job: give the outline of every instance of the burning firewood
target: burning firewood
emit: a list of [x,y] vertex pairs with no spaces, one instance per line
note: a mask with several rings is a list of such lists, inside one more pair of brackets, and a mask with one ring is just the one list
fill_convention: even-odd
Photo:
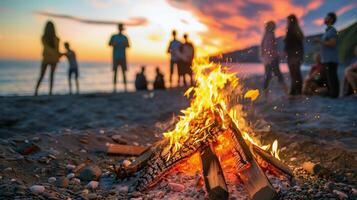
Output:
[[[245,130],[246,128],[242,106],[236,105],[238,97],[241,95],[241,89],[238,83],[238,79],[235,74],[229,73],[218,65],[199,61],[194,64],[193,69],[196,75],[196,86],[189,89],[185,94],[188,96],[193,93],[192,101],[190,107],[182,111],[183,115],[179,119],[174,129],[164,133],[164,139],[155,144],[146,150],[132,163],[126,168],[122,166],[118,168],[117,173],[119,178],[129,176],[135,178],[131,190],[141,191],[149,188],[159,181],[167,173],[175,166],[187,160],[197,152],[201,152],[201,161],[207,191],[210,199],[228,199],[228,190],[220,163],[215,153],[212,149],[212,144],[218,142],[219,138],[227,132],[229,136],[225,139],[231,141],[232,146],[221,153],[225,156],[230,156],[234,165],[233,167],[235,172],[241,180],[247,192],[252,199],[264,199],[269,200],[277,198],[277,193],[272,186],[256,159],[253,152],[261,157],[284,173],[292,175],[288,168],[277,160],[258,149],[254,150],[254,145],[260,145],[252,140],[245,131],[243,136],[240,130]],[[245,96],[255,100],[260,93],[256,90]],[[251,150],[247,142],[252,143],[253,147]]]
[[206,188],[209,195],[209,199],[212,200],[223,200],[228,199],[228,194],[229,196],[228,190],[223,173],[221,166],[217,157],[213,151],[211,145],[203,149],[201,153],[201,159],[203,174],[204,179]]

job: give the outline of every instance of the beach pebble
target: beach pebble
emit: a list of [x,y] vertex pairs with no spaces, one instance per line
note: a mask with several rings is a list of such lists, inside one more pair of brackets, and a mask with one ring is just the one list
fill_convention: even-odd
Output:
[[13,168],[9,167],[6,168],[2,171],[4,172],[8,172],[13,171]]
[[45,191],[45,187],[40,185],[34,185],[32,186],[28,189],[32,192],[30,193],[36,194],[40,194],[44,192]]
[[83,153],[87,153],[87,150],[83,149],[81,149],[80,152]]
[[119,144],[127,144],[127,141],[124,139],[123,139],[121,135],[114,135],[111,137],[113,141]]
[[89,190],[87,189],[83,189],[85,190],[82,190],[81,194],[84,195],[88,195],[89,194]]
[[69,180],[68,179],[64,177],[61,177],[57,179],[56,182],[56,186],[59,187],[64,188],[68,187],[69,183]]
[[81,183],[80,179],[76,178],[74,178],[71,180],[74,184],[78,184],[77,185]]
[[337,195],[339,198],[340,199],[347,199],[348,197],[345,193],[338,190],[333,190],[333,193]]
[[123,166],[126,168],[132,163],[128,160],[124,160],[123,162]]
[[89,193],[87,196],[88,199],[90,200],[97,199],[97,194],[93,193]]
[[41,139],[38,137],[33,137],[31,140],[34,142],[39,142]]
[[73,171],[76,167],[76,166],[71,164],[67,164],[66,167],[67,170],[69,171]]
[[142,193],[138,191],[134,191],[136,192],[132,192],[131,195],[133,197],[138,197],[142,195]]
[[129,188],[127,187],[129,186],[118,186],[117,189],[120,193],[128,193]]
[[134,147],[135,146],[139,146],[139,143],[135,142],[133,142]]
[[170,182],[168,185],[169,185],[170,190],[177,192],[180,192],[184,190],[185,188],[185,186],[181,184],[175,183]]
[[91,181],[87,184],[87,188],[92,189],[96,189],[98,187],[99,183],[100,182],[95,181]]
[[52,183],[56,182],[56,178],[54,177],[49,177],[48,179],[48,183]]
[[292,157],[291,159],[290,157],[290,161],[292,161],[292,162],[297,160],[297,158],[296,157]]
[[71,179],[76,176],[75,175],[74,173],[70,173],[66,176],[67,179]]
[[39,146],[38,146],[33,143],[25,143],[21,145],[17,148],[17,150],[16,151],[22,155],[27,155],[37,152],[41,150]]
[[98,166],[94,165],[90,165],[92,166],[87,166],[81,169],[79,173],[79,178],[83,181],[85,181],[98,180],[102,173],[101,169]]

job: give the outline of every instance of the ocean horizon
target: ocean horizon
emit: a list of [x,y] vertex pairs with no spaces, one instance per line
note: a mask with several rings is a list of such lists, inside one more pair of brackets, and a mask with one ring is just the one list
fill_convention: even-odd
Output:
[[[0,96],[24,96],[33,95],[35,85],[40,73],[40,65],[41,61],[0,60]],[[79,73],[80,93],[111,92],[113,87],[112,82],[112,71],[111,62],[91,61],[83,61],[79,63]],[[230,67],[230,71],[236,72],[238,76],[243,78],[255,75],[261,75],[265,72],[262,63],[227,63],[221,65]],[[57,66],[55,77],[53,92],[55,94],[68,94],[69,92],[67,76],[68,78],[68,66],[67,62],[60,62]],[[169,62],[162,63],[146,65],[146,74],[149,84],[149,89],[151,89],[155,76],[155,68],[158,66],[164,75],[166,87],[169,87]],[[135,91],[134,83],[136,73],[138,73],[143,64],[135,63],[128,63],[128,70],[127,74],[128,84],[128,91]],[[48,68],[45,75],[39,90],[39,95],[48,94],[49,78],[49,68]],[[118,81],[117,86],[119,92],[123,90],[122,76],[120,71],[118,71]],[[281,63],[280,68],[283,73],[289,72],[286,63]],[[177,72],[175,68],[173,80],[174,87],[177,86]],[[308,70],[309,66],[303,66],[302,70]],[[72,80],[72,84],[74,87],[74,83]]]

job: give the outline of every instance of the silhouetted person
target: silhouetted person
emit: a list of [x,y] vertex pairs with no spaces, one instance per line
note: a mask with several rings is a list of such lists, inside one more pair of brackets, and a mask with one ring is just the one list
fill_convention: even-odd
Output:
[[303,44],[304,36],[302,31],[298,23],[296,16],[292,14],[287,17],[287,33],[284,41],[285,43],[285,47],[284,49],[287,55],[287,60],[291,78],[291,88],[289,94],[292,95],[300,95],[302,91],[302,77],[300,67],[303,61],[304,52],[304,48]]
[[163,89],[165,89],[165,85],[164,78],[163,74],[161,73],[158,67],[156,69],[156,75],[155,80],[153,86],[154,86],[154,90]]
[[170,87],[172,87],[172,78],[174,71],[175,64],[178,70],[178,65],[179,59],[178,52],[182,44],[181,42],[176,39],[176,31],[174,30],[173,29],[172,34],[173,40],[171,41],[167,50],[167,53],[170,53],[170,78],[169,76]]
[[113,92],[116,92],[117,75],[117,71],[119,64],[121,67],[123,77],[124,87],[125,91],[127,91],[126,70],[127,70],[126,53],[126,48],[130,48],[129,42],[127,38],[123,33],[124,29],[124,25],[119,23],[118,27],[119,33],[112,36],[109,42],[109,45],[113,47],[113,70],[114,74],[113,83],[114,85]]
[[179,56],[180,60],[179,59],[178,74],[179,72],[178,87],[180,84],[180,80],[182,77],[183,81],[185,87],[186,85],[186,78],[185,76],[186,74],[190,76],[190,82],[192,87],[193,83],[193,79],[192,68],[191,68],[194,56],[194,47],[192,43],[188,41],[188,35],[186,34],[184,34],[184,40],[185,42],[181,45],[180,50]]
[[352,94],[357,95],[357,44],[354,49],[354,53],[355,57],[352,61],[350,65],[345,69],[344,87],[343,90],[344,96],[350,95]]
[[316,53],[314,56],[315,65],[314,63],[311,68],[309,73],[304,82],[303,89],[303,93],[306,95],[324,95],[327,91],[326,85],[326,81],[324,77],[322,77],[322,74],[323,66],[321,62],[321,58],[319,53]]
[[147,80],[145,74],[145,66],[142,66],[141,68],[141,72],[136,74],[135,85],[136,90],[147,90]]
[[66,50],[66,52],[62,55],[65,55],[67,58],[69,64],[68,75],[69,91],[71,95],[72,93],[72,82],[71,84],[72,75],[74,75],[76,86],[76,91],[77,95],[79,92],[79,88],[78,75],[79,77],[78,65],[75,52],[71,49],[69,44],[67,41],[65,44],[64,42],[64,46]]
[[37,82],[34,95],[36,96],[38,95],[38,91],[40,84],[41,83],[45,73],[48,65],[52,66],[51,67],[50,77],[49,94],[50,95],[52,95],[52,91],[54,78],[55,69],[61,55],[59,51],[59,39],[56,35],[55,28],[53,22],[49,21],[48,21],[45,26],[44,33],[41,39],[42,40],[43,50],[43,57],[41,65],[40,76]]
[[324,34],[323,34],[321,39],[315,39],[315,41],[321,45],[321,60],[324,67],[322,71],[325,78],[326,76],[327,81],[328,95],[333,98],[338,97],[339,93],[339,82],[337,74],[338,61],[337,42],[337,37],[338,37],[336,29],[333,26],[337,19],[336,14],[331,12],[326,15],[324,22],[327,27]]
[[262,60],[264,64],[265,70],[264,82],[263,87],[266,99],[268,96],[268,89],[269,83],[272,77],[273,73],[277,76],[279,82],[283,88],[286,94],[287,88],[285,84],[284,79],[280,70],[279,65],[279,59],[276,40],[275,35],[275,23],[272,21],[270,21],[266,23],[265,27],[265,31],[261,44],[261,49],[260,51]]

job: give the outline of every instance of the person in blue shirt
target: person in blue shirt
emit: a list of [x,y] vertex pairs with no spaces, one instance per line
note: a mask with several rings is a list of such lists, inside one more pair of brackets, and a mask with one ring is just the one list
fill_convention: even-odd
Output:
[[175,64],[178,70],[178,63],[180,59],[178,55],[178,52],[182,44],[181,42],[176,39],[176,30],[173,30],[172,33],[173,40],[171,41],[167,50],[167,53],[170,53],[170,75],[169,77],[170,87],[172,87],[172,78],[174,71]]
[[320,51],[322,66],[323,64],[322,76],[326,78],[328,91],[328,96],[332,98],[337,98],[339,95],[339,82],[337,73],[338,61],[337,42],[338,34],[336,30],[333,26],[337,19],[336,14],[332,12],[329,12],[324,19],[325,26],[327,26],[324,34],[323,34],[321,39],[319,38],[315,40],[321,47]]
[[120,66],[122,71],[124,86],[125,91],[127,91],[127,87],[126,74],[125,74],[127,70],[126,53],[126,49],[130,47],[128,39],[123,33],[124,29],[124,25],[120,23],[118,26],[119,33],[114,35],[110,38],[109,45],[113,47],[113,70],[114,74],[113,83],[114,85],[113,92],[116,92],[117,75],[117,71],[119,64]]
[[70,94],[72,94],[72,86],[71,81],[72,75],[74,75],[76,84],[76,92],[78,95],[79,91],[79,85],[78,78],[79,74],[78,70],[78,66],[75,52],[71,49],[69,43],[65,41],[64,46],[66,50],[66,52],[62,55],[65,55],[67,57],[69,65],[68,75],[69,89]]

